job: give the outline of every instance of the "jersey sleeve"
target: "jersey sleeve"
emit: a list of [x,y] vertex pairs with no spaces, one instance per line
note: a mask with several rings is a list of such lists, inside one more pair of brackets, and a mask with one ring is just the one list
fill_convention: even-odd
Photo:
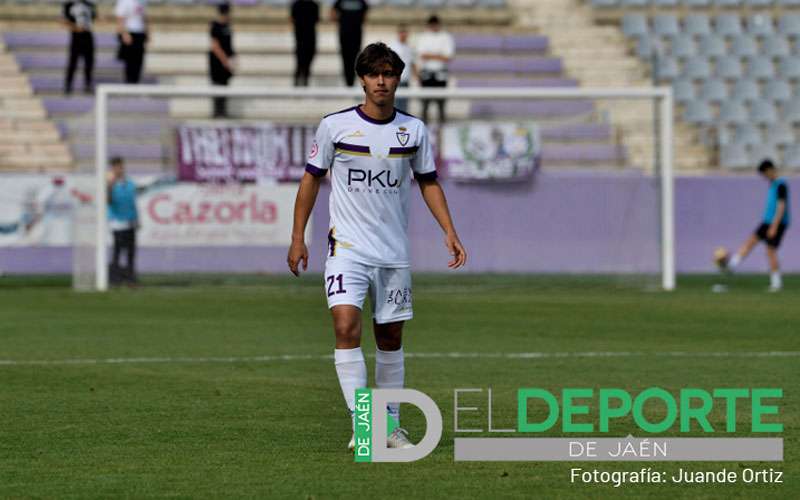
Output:
[[788,190],[786,184],[780,184],[777,188],[777,199],[780,200],[786,200],[788,197]]
[[446,40],[447,40],[443,48],[443,55],[449,58],[453,58],[455,51],[455,43],[453,37],[448,33]]
[[415,180],[435,180],[437,177],[435,162],[427,128],[421,124],[419,131],[418,148],[411,164]]
[[116,17],[120,18],[124,18],[128,16],[129,12],[129,8],[127,0],[118,0],[115,7],[114,12]]
[[334,157],[334,141],[327,121],[323,119],[317,129],[314,141],[310,150],[305,170],[315,177],[321,177],[325,175],[332,164]]

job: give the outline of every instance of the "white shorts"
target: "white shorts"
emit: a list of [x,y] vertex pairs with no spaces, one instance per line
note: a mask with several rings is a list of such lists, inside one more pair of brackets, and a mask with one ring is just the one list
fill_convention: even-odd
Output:
[[369,294],[372,305],[374,321],[379,324],[408,320],[413,317],[412,304],[411,273],[409,268],[386,268],[369,266],[341,258],[330,258],[326,261],[325,272],[325,291],[329,308],[339,305],[352,305],[362,309],[365,298]]

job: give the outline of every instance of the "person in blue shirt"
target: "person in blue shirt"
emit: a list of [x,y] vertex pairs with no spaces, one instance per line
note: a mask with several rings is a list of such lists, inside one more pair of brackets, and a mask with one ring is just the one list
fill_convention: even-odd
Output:
[[770,291],[780,291],[782,287],[782,279],[779,266],[778,251],[785,232],[791,223],[789,188],[786,178],[780,177],[774,164],[769,160],[765,160],[758,166],[758,172],[770,183],[762,219],[755,231],[745,242],[736,254],[732,256],[727,264],[728,269],[734,270],[750,253],[761,240],[765,243],[770,267]]
[[[136,233],[139,227],[139,220],[136,202],[137,188],[134,182],[126,176],[123,159],[115,156],[111,161],[111,170],[108,175],[107,193],[109,226],[113,235],[113,250],[109,276],[112,284],[119,284],[123,282],[136,283],[137,279],[135,271]],[[120,266],[120,258],[123,252],[126,254],[125,267]]]

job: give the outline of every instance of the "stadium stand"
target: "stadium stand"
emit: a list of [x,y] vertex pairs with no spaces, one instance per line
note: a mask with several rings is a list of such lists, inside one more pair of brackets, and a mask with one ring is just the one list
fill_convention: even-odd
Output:
[[[476,17],[459,25],[458,16],[448,18],[449,8],[442,14],[457,41],[457,56],[451,66],[454,84],[459,87],[509,86],[577,86],[580,82],[565,70],[562,58],[552,50],[549,37],[533,34],[536,30],[514,26],[499,35],[496,26],[510,10],[497,2],[470,2],[466,10],[476,13],[497,12],[498,16]],[[596,104],[588,101],[546,101],[452,103],[448,114],[453,118],[500,116],[509,118],[530,117],[542,124],[542,164],[554,166],[620,166],[628,161],[618,131]],[[64,97],[61,92],[67,35],[55,29],[33,31],[27,28],[4,32],[3,36],[47,113],[69,144],[77,169],[86,170],[93,168],[93,121],[91,96]],[[154,171],[170,164],[174,153],[174,136],[164,124],[189,119],[204,119],[210,116],[210,100],[185,98],[166,101],[152,101],[145,99],[117,99],[112,102],[109,141],[109,154],[125,156],[132,171]],[[194,12],[210,10],[205,7],[194,7],[177,29],[170,15],[173,4],[152,6],[155,21],[145,69],[145,81],[183,85],[207,85],[207,19]],[[290,86],[293,67],[293,41],[285,26],[252,25],[250,9],[240,8],[237,12],[236,46],[239,53],[240,74],[231,82],[235,86]],[[231,108],[233,115],[247,119],[269,119],[292,122],[315,123],[319,118],[318,106],[312,100],[281,108],[251,102],[245,110],[234,101]],[[314,63],[312,85],[339,85],[341,79],[336,37],[329,24],[322,26],[318,43],[318,53]],[[122,69],[114,57],[116,42],[109,25],[100,25],[97,34],[97,82],[120,82]],[[367,34],[367,41],[393,38],[395,20],[387,18],[393,6],[371,16]],[[411,9],[408,18],[424,19],[427,10]],[[255,5],[261,11],[275,13],[275,8]],[[351,106],[350,101],[342,101],[341,107]]]
[[[518,11],[517,21],[519,25],[548,37],[552,52],[561,58],[564,71],[578,80],[581,85],[589,87],[611,87],[648,86],[652,84],[647,65],[632,52],[629,42],[619,28],[622,19],[620,2],[615,2],[610,10],[616,12],[613,23],[599,22],[596,9],[586,0],[516,0],[509,3]],[[612,102],[596,101],[596,110],[613,124],[632,164],[652,167],[655,154],[653,140],[654,130],[652,104],[645,102]],[[695,131],[685,122],[677,122],[675,129],[675,148],[682,153],[675,158],[677,168],[681,170],[707,169],[711,163],[710,151],[697,140]],[[633,18],[626,20],[625,29],[632,31],[650,29],[643,15],[638,22]],[[661,69],[667,71],[678,70],[674,66]]]
[[596,22],[617,24],[628,40],[629,49],[648,67],[652,79],[673,86],[682,119],[696,128],[696,139],[716,154],[720,167],[734,170],[753,164],[766,156],[783,161],[789,168],[796,168],[797,112],[800,107],[800,39],[800,2],[775,0],[733,0],[662,2],[656,0],[630,3],[592,0]]
[[15,60],[8,52],[5,44],[0,39],[0,171],[13,171],[17,170],[36,171],[62,170],[70,168],[72,160],[67,148],[59,136],[58,132],[51,122],[47,120],[45,111],[40,100],[34,96],[28,80]]

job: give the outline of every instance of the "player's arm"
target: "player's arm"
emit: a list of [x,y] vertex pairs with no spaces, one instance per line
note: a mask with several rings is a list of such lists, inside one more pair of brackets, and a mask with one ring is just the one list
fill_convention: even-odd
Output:
[[69,6],[66,2],[63,7],[62,18],[62,23],[72,32],[77,31],[77,25],[73,21],[69,12]]
[[120,36],[123,44],[126,45],[132,45],[132,38],[130,34],[127,30],[124,16],[118,13],[117,16],[117,32]]
[[421,194],[433,216],[439,224],[445,234],[445,243],[450,254],[453,258],[448,264],[448,268],[457,269],[465,265],[467,258],[467,254],[456,232],[443,190],[436,179],[418,179]]
[[322,177],[318,177],[306,172],[301,180],[295,202],[293,224],[290,249],[288,254],[287,261],[290,270],[295,276],[299,276],[299,266],[302,261],[303,272],[307,269],[308,261],[308,250],[304,240],[307,223],[316,201]]
[[233,72],[233,68],[230,60],[223,50],[219,41],[212,33],[210,49],[214,55],[228,71]]

